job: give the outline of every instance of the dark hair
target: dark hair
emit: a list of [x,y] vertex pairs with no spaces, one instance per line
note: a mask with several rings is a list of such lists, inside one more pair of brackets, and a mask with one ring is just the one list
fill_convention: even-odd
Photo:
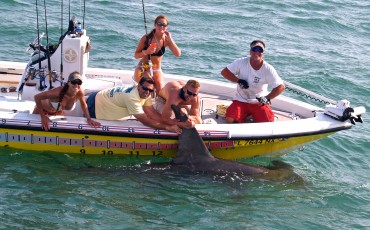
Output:
[[144,82],[146,82],[150,84],[154,84],[153,85],[155,84],[152,78],[145,76],[141,78],[139,82],[139,85],[143,85]]
[[[69,84],[67,83],[66,82],[62,89],[60,93],[59,94],[59,98],[58,105],[56,111],[58,111],[60,107],[60,105],[64,97],[64,96],[68,90],[69,88]],[[75,75],[80,75],[81,77],[81,74],[77,71],[75,71],[71,73],[70,74],[68,78],[68,80],[69,82],[72,77],[73,79]]]
[[66,83],[63,87],[60,93],[59,94],[59,98],[58,105],[56,111],[58,111],[60,107],[60,105],[64,97],[64,96],[66,93],[69,87],[68,83]]

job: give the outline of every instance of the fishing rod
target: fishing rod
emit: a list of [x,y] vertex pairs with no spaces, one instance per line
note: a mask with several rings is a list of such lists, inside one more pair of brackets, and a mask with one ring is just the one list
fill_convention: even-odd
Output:
[[45,20],[45,27],[46,33],[47,43],[45,51],[47,56],[48,67],[49,85],[49,89],[51,89],[53,88],[52,83],[52,77],[51,64],[50,57],[49,40],[48,27],[47,18],[46,1],[44,0],[44,4]]
[[[145,46],[148,47],[149,47],[149,41],[147,27],[146,17],[145,10],[144,0],[142,0],[142,5],[144,21],[145,33],[146,38],[145,42]],[[148,62],[147,64],[143,64],[143,67],[141,67],[145,70],[142,72],[146,71],[149,71],[149,74],[152,79],[153,76],[151,60],[151,54],[147,54]]]
[[85,29],[85,20],[86,6],[86,0],[84,0],[84,4],[83,8],[84,6],[83,13],[83,24],[82,28]]
[[36,7],[37,23],[38,43],[38,53],[39,57],[38,61],[39,67],[39,89],[41,92],[44,88],[43,86],[44,78],[44,72],[42,68],[41,67],[41,47],[39,33],[40,35],[39,21],[38,4],[38,0],[36,0]]
[[[146,18],[145,9],[144,0],[142,0],[142,7],[143,11],[144,23],[146,38],[145,45],[148,46],[149,46],[148,36],[147,25]],[[148,56],[148,62],[150,66],[151,56],[150,54],[146,55]]]
[[[61,47],[61,51],[60,56],[61,54],[60,61],[61,59],[60,66],[60,82],[62,86],[63,82],[63,42],[59,41]],[[63,35],[63,13],[64,13],[63,9],[64,5],[63,4],[63,0],[61,0],[61,35],[60,39],[62,39]]]
[[142,6],[143,12],[144,22],[145,32],[147,36],[147,26],[146,23],[147,25],[146,20],[146,16],[145,11],[144,0],[142,0]]

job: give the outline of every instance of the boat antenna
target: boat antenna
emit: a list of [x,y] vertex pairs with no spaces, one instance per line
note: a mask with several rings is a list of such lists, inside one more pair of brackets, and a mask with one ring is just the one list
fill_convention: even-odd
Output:
[[49,42],[48,27],[47,18],[46,1],[44,0],[44,4],[45,20],[45,25],[46,33],[47,43],[45,51],[46,53],[48,63],[48,67],[49,85],[49,89],[51,89],[53,88],[52,83],[52,77],[51,64],[50,57]]
[[[61,54],[60,61],[61,59],[60,66],[60,77],[61,81],[60,82],[62,86],[63,82],[63,42],[60,42],[61,47],[61,51],[60,56]],[[64,13],[63,9],[64,5],[63,4],[63,0],[61,0],[61,39],[63,35],[63,11]]]

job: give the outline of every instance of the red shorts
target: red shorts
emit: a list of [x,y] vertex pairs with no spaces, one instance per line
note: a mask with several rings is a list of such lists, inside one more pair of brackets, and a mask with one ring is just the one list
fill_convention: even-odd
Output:
[[253,104],[242,102],[235,100],[233,100],[232,104],[227,108],[226,113],[226,117],[230,117],[234,119],[236,122],[240,123],[244,123],[247,117],[251,115],[252,115],[254,122],[273,122],[274,120],[274,115],[270,107],[271,106],[267,104],[263,106],[261,104],[257,103],[258,104]]

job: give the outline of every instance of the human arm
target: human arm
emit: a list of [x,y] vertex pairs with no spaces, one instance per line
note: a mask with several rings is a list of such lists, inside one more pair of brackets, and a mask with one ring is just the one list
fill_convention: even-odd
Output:
[[195,123],[196,123],[194,119],[190,118],[186,121],[185,122],[181,122],[175,119],[173,119],[171,118],[172,114],[172,110],[171,105],[175,105],[178,104],[173,98],[169,98],[171,99],[167,100],[163,107],[161,117],[163,122],[164,122],[171,125],[177,125],[182,128],[191,128],[195,127]]
[[91,119],[86,102],[84,98],[84,94],[82,92],[82,94],[79,98],[80,103],[82,111],[85,116],[87,120],[87,123],[92,126],[95,127],[100,127],[101,125],[101,123]]
[[154,106],[143,106],[144,113],[136,114],[133,115],[136,119],[145,125],[153,128],[170,131],[170,132],[174,132],[180,134],[181,132],[181,128],[176,125],[172,125],[162,122],[160,115],[153,107]]
[[140,39],[134,54],[134,58],[137,59],[145,57],[150,54],[152,54],[156,51],[156,47],[152,46],[150,46],[146,49],[144,51],[146,39],[147,39],[145,34],[141,39]]
[[221,75],[226,79],[232,82],[238,83],[239,78],[236,77],[235,74],[234,74],[226,67],[221,71]]
[[196,96],[192,102],[189,113],[189,119],[195,122],[195,124],[202,124],[202,120],[200,116],[200,106],[199,95],[197,98]]
[[265,96],[259,97],[256,98],[261,105],[270,104],[271,104],[271,102],[270,100],[276,97],[280,94],[285,90],[285,86],[283,83],[274,88],[272,90],[269,94]]
[[41,120],[41,127],[46,131],[48,131],[50,128],[49,124],[51,121],[47,115],[45,113],[43,106],[42,100],[49,99],[55,99],[59,98],[58,94],[57,94],[56,90],[49,90],[35,95],[34,98],[36,105],[35,111],[40,114]]
[[165,40],[166,40],[169,47],[171,51],[174,55],[174,56],[178,57],[181,56],[181,51],[180,49],[175,42],[172,37],[170,33],[171,32],[166,31],[164,35],[165,35]]
[[270,99],[272,99],[276,97],[282,93],[285,89],[285,87],[284,83],[283,83],[279,85],[271,90],[271,92],[266,96]]

